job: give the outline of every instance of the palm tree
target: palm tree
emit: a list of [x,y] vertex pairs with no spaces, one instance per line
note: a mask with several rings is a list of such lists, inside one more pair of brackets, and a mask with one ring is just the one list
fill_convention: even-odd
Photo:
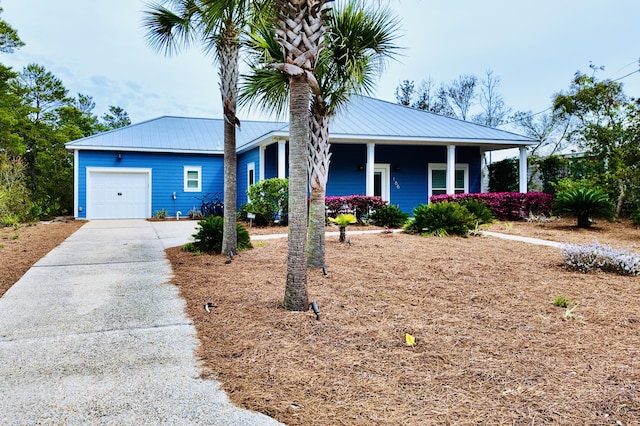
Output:
[[277,23],[275,31],[275,41],[281,47],[284,54],[284,61],[271,64],[271,68],[281,71],[288,78],[289,96],[290,129],[289,142],[289,228],[287,274],[283,305],[287,310],[302,311],[308,310],[306,258],[307,240],[306,230],[307,208],[307,146],[309,135],[309,104],[310,90],[318,94],[318,83],[313,73],[323,42],[328,8],[326,4],[329,0],[275,0]]
[[[310,182],[310,196],[307,265],[313,268],[325,267],[325,197],[330,161],[329,126],[330,118],[341,108],[347,105],[352,94],[370,94],[374,85],[374,77],[381,72],[387,59],[393,56],[398,49],[394,44],[398,21],[388,9],[367,5],[361,0],[338,3],[329,19],[326,37],[326,47],[320,54],[315,70],[319,91],[313,95],[311,104],[310,139],[308,146],[308,170]],[[260,62],[276,61],[281,52],[264,27],[253,27],[251,45],[258,54],[252,75],[248,76],[241,95],[241,102],[246,103],[257,99],[260,105],[281,114],[286,103],[286,81],[282,79],[282,75],[261,67]]]
[[142,23],[147,30],[147,41],[155,49],[169,55],[181,48],[199,40],[202,44],[206,53],[213,53],[215,59],[219,64],[220,85],[224,115],[224,219],[222,253],[232,256],[237,253],[236,209],[237,185],[236,126],[240,127],[240,121],[236,116],[237,90],[239,71],[239,60],[240,38],[250,17],[249,11],[256,4],[250,0],[168,0],[173,10],[164,6],[167,2],[149,4]]

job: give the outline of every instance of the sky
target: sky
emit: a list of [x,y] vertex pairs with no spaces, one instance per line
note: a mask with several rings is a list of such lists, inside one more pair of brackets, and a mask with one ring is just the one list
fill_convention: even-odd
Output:
[[[590,72],[589,64],[606,67],[598,77],[616,79],[632,73],[621,80],[628,95],[640,98],[640,2],[636,0],[484,0],[388,0],[389,5],[400,21],[397,43],[402,49],[401,56],[391,62],[379,80],[374,97],[395,103],[395,90],[402,80],[413,80],[417,86],[428,77],[437,83],[448,83],[463,74],[473,74],[481,78],[489,69],[501,80],[499,90],[506,104],[514,111],[542,111],[550,107],[553,94],[568,89],[575,71]],[[146,0],[0,0],[3,11],[0,17],[16,29],[25,46],[11,54],[0,54],[0,62],[18,71],[32,62],[41,65],[60,79],[73,97],[80,93],[92,96],[96,106],[94,113],[101,116],[111,105],[123,107],[135,123],[166,115],[221,118],[221,111],[218,73],[211,57],[207,57],[197,45],[168,58],[148,47],[141,22]],[[269,118],[253,108],[238,113],[241,119]]]

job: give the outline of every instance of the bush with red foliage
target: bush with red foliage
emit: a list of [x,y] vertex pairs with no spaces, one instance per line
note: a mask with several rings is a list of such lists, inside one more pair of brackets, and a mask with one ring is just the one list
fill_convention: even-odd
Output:
[[327,196],[325,199],[325,203],[330,217],[334,217],[341,213],[354,213],[359,221],[363,220],[361,215],[368,214],[378,208],[388,204],[378,196],[352,195],[346,196]]
[[531,214],[538,215],[545,215],[550,216],[551,212],[551,208],[554,198],[552,194],[537,192],[522,193],[516,192],[498,192],[494,193],[474,193],[449,195],[445,194],[431,196],[430,202],[456,202],[465,199],[474,199],[485,203],[497,219],[506,220],[518,220]]

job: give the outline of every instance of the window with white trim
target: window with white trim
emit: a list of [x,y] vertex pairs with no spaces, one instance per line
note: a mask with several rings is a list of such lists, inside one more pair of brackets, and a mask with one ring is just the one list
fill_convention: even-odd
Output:
[[[247,190],[253,185],[256,183],[255,180],[255,162],[252,162],[247,164]],[[248,195],[247,196],[247,202],[251,202],[251,201]]]
[[201,192],[202,188],[202,170],[201,166],[184,166],[184,192]]
[[[429,198],[434,195],[446,194],[447,168],[447,163],[431,163],[428,167],[428,184]],[[469,187],[468,164],[456,164],[454,192],[457,194],[462,193],[468,193]]]

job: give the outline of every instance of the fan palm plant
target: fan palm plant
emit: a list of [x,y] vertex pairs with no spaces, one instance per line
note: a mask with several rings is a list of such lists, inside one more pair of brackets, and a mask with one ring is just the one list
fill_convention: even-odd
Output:
[[[378,6],[366,5],[364,1],[338,2],[329,18],[325,48],[321,51],[315,68],[318,90],[311,96],[310,139],[308,146],[308,169],[310,189],[307,266],[318,269],[325,265],[325,199],[330,161],[329,126],[330,118],[341,108],[346,107],[352,94],[370,94],[374,87],[374,77],[381,73],[388,58],[392,57],[398,49],[394,43],[399,22],[388,9]],[[281,51],[268,30],[263,26],[256,26],[252,32],[251,45],[256,55],[256,61],[242,88],[240,98],[243,103],[256,101],[264,108],[282,114],[286,105],[287,82],[283,75],[263,67],[264,62],[274,61],[281,57]]]
[[157,51],[162,51],[168,56],[195,42],[200,42],[207,53],[213,53],[215,59],[219,64],[220,87],[224,114],[224,223],[222,251],[225,255],[237,253],[236,208],[237,185],[236,126],[241,126],[236,114],[236,108],[238,88],[240,36],[244,31],[253,11],[258,10],[262,2],[251,0],[167,0],[160,3],[151,3],[147,5],[148,9],[144,12],[143,25],[146,29],[148,44]]
[[352,214],[340,214],[334,218],[329,218],[329,222],[330,221],[335,224],[339,227],[339,242],[341,243],[345,242],[346,238],[346,229],[348,225],[356,223],[357,221],[356,217]]
[[615,216],[615,207],[606,194],[602,191],[597,189],[576,188],[564,191],[557,194],[553,206],[553,210],[555,214],[567,214],[577,218],[577,227],[582,228],[590,228],[593,218],[603,218],[611,221]]

